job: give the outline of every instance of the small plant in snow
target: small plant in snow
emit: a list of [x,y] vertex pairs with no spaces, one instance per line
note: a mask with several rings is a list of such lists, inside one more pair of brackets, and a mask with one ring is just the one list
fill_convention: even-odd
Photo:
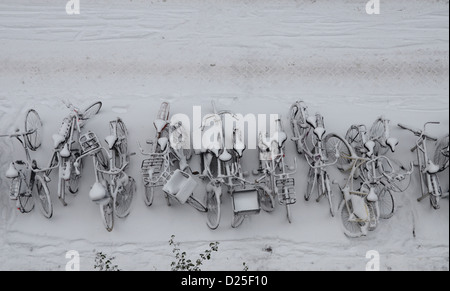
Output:
[[199,258],[195,262],[192,260],[187,258],[187,254],[179,248],[180,243],[174,241],[175,235],[172,235],[169,241],[169,245],[173,247],[172,251],[175,255],[175,259],[178,260],[171,263],[171,271],[201,271],[200,265],[201,266],[205,260],[211,260],[211,254],[218,251],[218,246],[219,242],[214,242],[209,244],[209,248],[199,255]]
[[114,257],[109,257],[105,254],[102,252],[98,252],[96,253],[94,269],[98,270],[99,271],[120,271],[120,268],[119,270],[118,265],[113,265],[112,261],[116,258]]

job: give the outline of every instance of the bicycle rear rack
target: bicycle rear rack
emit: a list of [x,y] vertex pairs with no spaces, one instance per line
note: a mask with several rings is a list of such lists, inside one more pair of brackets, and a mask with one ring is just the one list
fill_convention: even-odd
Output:
[[294,178],[279,178],[281,179],[276,179],[276,183],[278,198],[280,204],[292,204],[296,203],[295,182]]
[[143,160],[141,167],[141,170],[145,187],[156,187],[163,186],[170,178],[172,174],[170,170],[170,166],[169,155],[165,153],[159,154],[161,153],[155,153],[150,155],[148,159]]

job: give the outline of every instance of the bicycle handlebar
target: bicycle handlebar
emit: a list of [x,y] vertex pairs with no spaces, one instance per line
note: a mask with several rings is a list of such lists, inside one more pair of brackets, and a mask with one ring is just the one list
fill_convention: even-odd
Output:
[[436,138],[425,133],[425,129],[427,124],[440,124],[440,122],[426,122],[424,125],[423,130],[418,129],[414,129],[406,125],[399,123],[398,124],[399,127],[406,130],[410,131],[415,135],[419,137],[423,137],[432,141],[437,141],[437,138]]

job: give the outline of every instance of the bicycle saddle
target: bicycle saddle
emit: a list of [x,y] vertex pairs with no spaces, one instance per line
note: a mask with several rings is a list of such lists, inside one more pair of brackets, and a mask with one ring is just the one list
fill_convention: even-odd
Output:
[[232,157],[230,153],[229,153],[225,148],[223,152],[219,157],[219,159],[224,162],[226,162],[230,160],[231,160]]
[[236,129],[235,132],[235,136],[236,138],[233,147],[236,152],[239,156],[240,157],[242,157],[243,153],[243,152],[246,148],[246,146],[244,142],[242,141],[242,137],[239,129]]
[[369,193],[367,196],[367,200],[371,202],[375,202],[378,201],[378,197],[376,193],[375,192],[374,188],[370,188]]
[[386,144],[390,147],[391,151],[394,152],[396,147],[397,146],[399,142],[398,139],[391,137],[386,140]]
[[326,131],[325,128],[321,127],[316,127],[313,132],[314,132],[314,133],[320,141],[321,139],[322,141],[322,138]]
[[160,146],[162,151],[164,151],[166,148],[169,141],[167,137],[162,137],[157,140],[159,141],[157,141]]

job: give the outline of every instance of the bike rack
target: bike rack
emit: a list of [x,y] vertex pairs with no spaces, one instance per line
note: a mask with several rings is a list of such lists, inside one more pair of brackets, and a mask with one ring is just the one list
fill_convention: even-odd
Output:
[[149,158],[142,161],[141,170],[145,187],[155,187],[164,186],[169,179],[171,175],[170,170],[170,166],[169,155],[165,153],[151,153]]
[[[275,180],[276,186],[278,189],[277,194],[278,192],[278,197],[280,204],[292,204],[296,203],[295,183],[295,182],[294,178],[281,178]],[[285,199],[284,195],[283,194],[283,189],[287,189],[290,199]]]

